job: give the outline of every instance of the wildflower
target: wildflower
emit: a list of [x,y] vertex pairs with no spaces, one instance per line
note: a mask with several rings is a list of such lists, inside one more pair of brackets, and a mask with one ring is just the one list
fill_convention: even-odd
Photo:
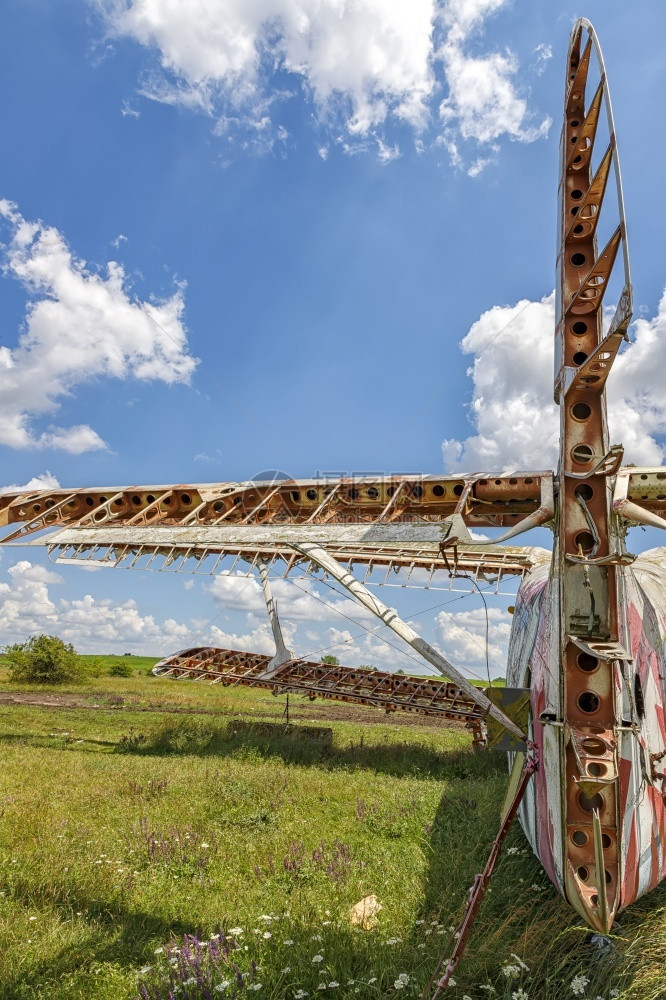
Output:
[[331,989],[336,987],[340,985],[337,981],[330,981],[328,984],[328,988]]
[[405,973],[401,973],[398,977],[394,982],[394,988],[397,990],[401,990],[407,987],[411,978]]
[[302,1000],[309,995],[308,992],[301,989],[299,989],[295,995],[294,993],[294,1000]]
[[322,936],[318,934],[312,936],[311,940],[316,941],[320,941],[322,940]]
[[286,939],[283,943],[287,946],[292,946],[294,943],[295,942],[291,939]]
[[480,991],[481,990],[486,991],[490,994],[492,994],[496,993],[496,991],[495,987],[490,984],[484,984],[479,986]]
[[164,950],[163,947],[157,947],[159,948],[155,949],[154,954],[158,955],[159,954],[163,953]]
[[243,932],[243,928],[239,927],[234,927],[229,930],[229,934],[234,936],[238,936],[242,934]]
[[377,977],[372,976],[368,981],[368,985],[375,983],[377,981]]
[[268,931],[265,931],[262,936],[265,940],[272,938],[272,933]]
[[620,996],[620,992],[619,989],[614,988],[609,992],[609,996],[610,1000],[615,1000]]
[[584,995],[585,989],[589,982],[589,978],[583,975],[579,974],[574,977],[571,983],[571,989],[574,995]]
[[544,887],[538,884],[534,883],[529,887],[534,891],[538,892],[542,891],[543,888]]
[[512,993],[512,1000],[529,1000],[528,995],[522,988],[520,988]]
[[266,914],[262,914],[258,919],[267,922],[271,922],[273,918],[272,917],[272,916]]
[[518,978],[521,973],[521,969],[519,965],[511,964],[509,963],[502,967],[502,972],[504,976],[508,979]]
[[184,980],[183,985],[192,985],[196,984],[196,977],[192,976],[193,977],[190,977],[186,980]]
[[523,971],[530,972],[528,967],[519,956],[514,953],[511,953],[511,956],[517,963]]
[[284,975],[288,974],[291,970],[291,967],[287,966],[284,969],[283,967],[281,974]]
[[462,1000],[472,1000],[472,997],[467,994],[463,994]]
[[262,984],[258,983],[256,983],[248,986],[248,990],[254,991],[258,991],[262,989]]
[[313,964],[317,964],[322,962],[323,960],[323,955],[319,954],[316,954],[311,960]]
[[151,971],[152,967],[150,966],[145,966],[139,970],[139,974],[142,975],[146,974]]
[[30,916],[29,919],[29,921],[36,921],[37,919],[38,918],[34,916]]
[[231,984],[231,980],[224,980],[216,986],[214,988],[217,992],[221,992],[227,988]]
[[202,848],[200,849],[205,849],[209,847],[209,844],[205,842],[202,842],[200,846]]
[[392,937],[388,939],[386,943],[389,945],[394,945],[401,942],[403,940],[399,937]]
[[456,987],[457,984],[455,979],[451,978],[448,983],[448,988],[452,988]]
[[507,850],[507,854],[510,855],[514,855],[518,854],[518,848],[516,847],[509,847]]

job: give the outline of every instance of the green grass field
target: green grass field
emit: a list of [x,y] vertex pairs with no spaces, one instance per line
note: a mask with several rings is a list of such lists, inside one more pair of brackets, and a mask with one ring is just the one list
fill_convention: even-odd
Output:
[[[291,726],[283,724],[284,701],[262,692],[156,679],[150,674],[153,658],[92,657],[86,683],[57,688],[15,685],[0,663],[0,993],[1,1000],[113,1000],[143,996],[198,998],[257,995],[264,998],[418,996],[434,967],[495,834],[506,779],[505,760],[493,751],[473,752],[468,732],[420,725],[359,707],[291,698]],[[666,892],[661,888],[622,915],[610,947],[599,947],[549,884],[516,825],[511,834],[449,998],[541,1000],[578,996],[570,987],[576,975],[586,978],[582,997],[666,998]],[[376,928],[366,931],[350,925],[349,907],[373,892],[382,905]],[[123,659],[135,669],[131,678],[107,676],[108,667]],[[184,945],[185,934],[209,943]]]

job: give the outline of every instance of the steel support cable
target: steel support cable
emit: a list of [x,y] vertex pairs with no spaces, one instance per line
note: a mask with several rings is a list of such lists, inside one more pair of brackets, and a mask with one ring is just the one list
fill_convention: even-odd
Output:
[[[455,598],[433,605],[410,614],[410,620],[432,611],[436,610],[465,599],[473,595],[473,591],[466,592]],[[317,648],[304,655],[304,659],[314,656],[329,649],[334,647],[337,643],[331,643],[326,646]],[[370,634],[377,634],[383,626],[380,625],[371,630]],[[333,587],[331,588],[342,597],[347,596]],[[362,638],[360,633],[347,641],[352,641],[357,638]],[[470,633],[472,640],[476,641],[479,638]],[[490,586],[486,589],[490,590]]]
[[[360,626],[366,632],[371,635],[375,635],[375,630],[368,628],[350,617],[342,611],[311,592],[299,586],[292,580],[287,578],[289,583],[296,587],[304,593],[314,598],[329,609],[334,611],[356,626]],[[422,660],[402,649],[381,635],[377,635],[380,640],[397,651],[402,655],[405,655],[422,667]],[[332,590],[341,597],[346,597],[325,580],[319,580],[318,582],[326,584]],[[464,669],[475,678],[485,683],[484,679],[466,666]]]

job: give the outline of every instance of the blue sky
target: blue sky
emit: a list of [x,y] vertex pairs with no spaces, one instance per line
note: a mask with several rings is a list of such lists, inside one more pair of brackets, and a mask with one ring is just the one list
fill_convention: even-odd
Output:
[[[550,390],[558,148],[565,57],[571,23],[582,12],[597,26],[609,71],[623,168],[638,324],[611,394],[616,431],[636,463],[661,464],[666,415],[661,389],[666,323],[661,225],[660,99],[666,89],[663,47],[666,13],[658,4],[611,5],[593,0],[585,7],[542,0],[418,0],[408,5],[387,0],[280,0],[168,3],[5,0],[0,37],[1,124],[5,153],[0,162],[0,447],[3,485],[22,484],[47,473],[64,486],[242,480],[275,468],[295,477],[329,474],[552,466],[555,435]],[[9,642],[38,630],[59,632],[89,650],[170,652],[199,638],[269,649],[257,594],[246,581],[190,581],[153,574],[83,573],[5,551],[0,566],[0,592]],[[478,670],[483,615],[476,597],[419,617],[425,633],[461,662]],[[283,584],[294,644],[304,654],[364,631],[333,612],[307,625],[319,602]],[[367,637],[335,647],[344,662],[398,663],[397,651]],[[493,601],[494,671],[498,674],[508,633],[507,599]],[[409,616],[448,596],[388,591],[383,595]],[[507,325],[491,350],[483,346]],[[205,627],[214,616],[220,635]]]

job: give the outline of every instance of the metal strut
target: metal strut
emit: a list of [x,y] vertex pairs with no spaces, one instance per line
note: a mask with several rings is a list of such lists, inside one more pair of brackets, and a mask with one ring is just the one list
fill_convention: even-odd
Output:
[[[482,873],[475,876],[474,883],[462,918],[451,939],[456,941],[442,977],[437,981],[434,992],[430,995],[434,981],[445,959],[446,950],[442,955],[422,995],[421,1000],[436,1000],[447,986],[465,951],[473,926],[477,914],[500,855],[501,849],[526,791],[530,778],[538,766],[538,759],[534,745],[528,742],[529,754],[525,761],[515,793],[504,813],[500,828],[494,841],[487,861]],[[514,766],[524,755],[516,755]]]
[[482,691],[472,685],[447,659],[420,636],[390,608],[385,605],[365,587],[332,556],[321,547],[312,543],[292,543],[292,547],[322,568],[348,590],[355,599],[373,613],[389,628],[439,671],[443,675],[453,681],[475,702],[488,714],[492,715],[499,723],[521,741],[526,742],[527,736],[502,710],[491,702]]
[[269,577],[268,567],[263,559],[258,559],[257,563],[269,619],[276,647],[276,653],[267,665],[265,677],[269,677],[281,666],[293,659],[293,654],[287,649],[282,632],[278,612],[277,603],[272,594]]

